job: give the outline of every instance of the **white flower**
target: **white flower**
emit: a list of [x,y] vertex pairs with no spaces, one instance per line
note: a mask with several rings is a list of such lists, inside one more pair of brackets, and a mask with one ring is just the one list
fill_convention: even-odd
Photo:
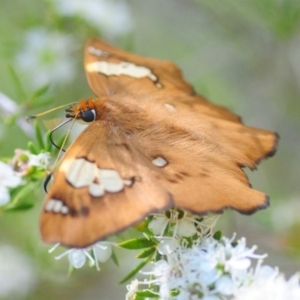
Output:
[[41,168],[45,170],[49,167],[50,155],[49,153],[41,153],[37,155],[33,154],[32,155],[29,151],[20,149],[16,149],[15,154],[11,162],[12,167],[13,166],[14,170],[18,175],[23,176],[27,175],[30,170],[31,167],[33,166]]
[[29,163],[28,161],[29,166],[33,166],[40,167],[46,169],[48,168],[50,159],[50,154],[48,153],[41,153],[36,155],[32,154],[29,155]]
[[[73,248],[69,249],[60,255],[55,257],[56,261],[68,255],[69,264],[76,269],[82,268],[85,264],[87,259],[90,261],[90,265],[93,266],[95,265],[97,270],[100,271],[99,262],[103,262],[107,261],[110,257],[112,253],[112,249],[111,247],[112,243],[108,242],[98,242],[87,248]],[[51,253],[61,244],[55,244],[48,252]]]
[[[180,244],[174,251],[165,251],[163,254],[166,260],[161,260],[155,264],[153,270],[143,274],[150,274],[155,278],[142,283],[148,284],[151,283],[159,286],[161,299],[169,299],[172,290],[176,289],[180,291],[178,299],[197,299],[200,294],[203,299],[224,299],[228,296],[233,296],[236,291],[244,284],[249,283],[253,275],[250,269],[251,263],[251,259],[262,259],[266,255],[256,255],[254,252],[256,247],[250,248],[246,247],[245,239],[238,240],[235,246],[232,245],[233,239],[222,238],[220,242],[210,236],[203,239],[196,240],[194,245],[190,248]],[[255,274],[259,274],[258,267]]]
[[16,69],[27,73],[31,80],[30,82],[33,87],[37,88],[50,83],[64,83],[72,80],[75,73],[75,62],[72,58],[72,54],[77,47],[76,43],[72,37],[58,32],[49,32],[43,28],[35,28],[26,32],[23,46],[17,54],[16,56],[15,63]]
[[174,251],[175,251],[175,249],[179,247],[179,242],[177,239],[168,237],[163,237],[165,238],[161,238],[160,242],[159,242],[157,250],[161,255],[165,255],[169,254]]
[[34,266],[32,264],[25,255],[21,253],[14,248],[9,246],[3,246],[3,244],[0,248],[0,299],[25,299],[26,295],[33,289],[37,281],[34,270]]
[[2,206],[8,203],[10,199],[9,188],[13,188],[18,186],[22,184],[22,180],[20,176],[17,175],[9,164],[6,164],[0,161],[0,206]]
[[127,292],[126,296],[125,300],[134,300],[135,294],[138,289],[139,282],[136,278],[135,280],[131,281],[130,285],[128,285],[126,286],[128,293]]
[[214,226],[218,216],[207,216],[201,217],[197,216],[185,211],[177,209],[171,209],[165,212],[153,214],[153,218],[149,224],[148,227],[155,235],[162,236],[166,234],[165,231],[169,225],[168,232],[173,231],[173,236],[184,237],[191,237],[197,234],[203,236],[205,236],[212,228]]
[[[22,108],[15,103],[14,101],[9,98],[4,94],[0,92],[0,112],[2,119],[4,119],[18,115],[18,114]],[[19,126],[20,129],[29,136],[32,137],[34,136],[34,133],[32,125],[28,123],[24,117],[18,117],[16,121]]]
[[132,17],[128,6],[126,2],[121,0],[114,0],[109,1],[105,0],[52,0],[55,5],[58,13],[64,16],[76,16],[81,18],[99,30],[100,33],[109,38],[117,36],[128,33],[131,30],[133,22],[132,21]]
[[272,276],[264,278],[260,278],[260,280],[254,280],[250,285],[242,287],[237,293],[234,300],[281,300],[300,300],[300,292],[299,275],[296,274],[286,282],[283,275],[279,275],[274,278]]

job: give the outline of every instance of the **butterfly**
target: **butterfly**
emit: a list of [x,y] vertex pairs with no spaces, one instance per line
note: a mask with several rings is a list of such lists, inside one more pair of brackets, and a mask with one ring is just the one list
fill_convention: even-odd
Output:
[[40,219],[41,234],[44,241],[50,243],[58,243],[70,247],[83,248],[138,223],[151,213],[174,207],[179,208],[198,214],[213,212],[219,213],[228,208],[236,210],[244,214],[250,214],[268,205],[268,196],[252,188],[242,168],[247,167],[253,170],[261,160],[274,154],[277,147],[278,135],[270,131],[244,125],[238,116],[222,106],[212,103],[196,93],[192,87],[184,80],[178,67],[170,62],[135,55],[116,48],[101,40],[92,39],[85,46],[85,70],[89,86],[97,97],[81,101],[70,106],[66,111],[66,117],[83,121],[89,125],[71,144],[53,174],[54,179],[45,200]]

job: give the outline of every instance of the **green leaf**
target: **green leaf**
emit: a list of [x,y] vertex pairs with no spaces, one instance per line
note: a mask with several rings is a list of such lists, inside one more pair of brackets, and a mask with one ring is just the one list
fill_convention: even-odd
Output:
[[134,300],[146,300],[148,299],[142,296],[138,296],[136,293],[135,296]]
[[150,257],[148,258],[143,261],[137,266],[127,275],[118,283],[120,284],[125,283],[127,281],[131,279],[151,260],[151,257]]
[[51,131],[47,131],[45,139],[45,151],[47,152],[51,152],[53,144],[52,146],[52,144],[50,138]]
[[177,289],[173,289],[171,292],[171,294],[174,298],[174,296],[178,296],[180,293],[181,292]]
[[133,250],[146,248],[151,247],[155,245],[154,241],[143,238],[139,239],[131,239],[124,242],[119,243],[118,246],[123,248]]
[[15,114],[8,117],[4,119],[5,124],[8,126],[12,126],[12,125],[16,124],[18,118],[20,114],[19,113],[15,113]]
[[32,141],[31,141],[27,143],[27,146],[30,152],[31,153],[36,155],[40,153],[39,152],[38,149],[37,149]]
[[218,231],[216,231],[213,236],[214,239],[218,241],[220,241],[222,237],[222,231],[220,230]]
[[153,255],[157,249],[156,250],[156,245],[155,247],[151,247],[144,250],[137,255],[136,254],[136,258],[140,259],[141,258],[145,258]]
[[14,68],[10,65],[9,66],[9,71],[14,82],[16,88],[17,94],[18,92],[18,97],[24,102],[26,101],[27,97],[25,90],[23,88],[22,83],[17,73]]
[[35,198],[32,192],[38,190],[38,186],[40,186],[40,182],[30,182],[23,186],[19,187],[12,191],[12,198],[10,202],[4,207],[4,211],[16,211],[25,210],[29,209],[33,207],[35,203],[34,200]]
[[33,100],[40,97],[46,93],[50,86],[51,85],[47,84],[39,88],[35,91],[34,92],[32,96],[31,95],[31,100]]
[[70,278],[73,274],[75,272],[75,268],[70,264],[68,270],[67,277],[69,277]]
[[41,130],[39,126],[38,122],[34,121],[34,125],[35,133],[38,145],[40,150],[44,149],[45,147],[42,134]]
[[134,226],[134,229],[138,230],[137,231],[145,233],[151,236],[152,234],[153,236],[153,232],[148,228],[149,224],[149,223],[152,219],[149,217],[148,216],[145,220]]
[[150,290],[138,290],[140,291],[136,291],[136,295],[140,296],[138,297],[147,298],[154,298],[158,299],[159,297],[159,295],[158,294],[153,292]]
[[119,266],[119,264],[115,251],[112,250],[112,253],[111,258],[116,265]]
[[134,226],[134,228],[138,231],[143,232],[148,229],[149,220],[148,218],[143,221]]

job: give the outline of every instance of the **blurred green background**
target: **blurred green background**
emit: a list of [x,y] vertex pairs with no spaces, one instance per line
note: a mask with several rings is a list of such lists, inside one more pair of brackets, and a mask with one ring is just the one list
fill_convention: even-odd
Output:
[[[246,236],[249,246],[257,244],[259,253],[269,253],[266,263],[277,267],[288,276],[300,270],[300,145],[300,1],[286,0],[247,0],[243,1],[229,0],[153,0],[149,1],[51,0],[47,1],[27,0],[2,0],[0,12],[0,91],[19,105],[18,116],[31,114],[65,103],[73,102],[92,95],[86,81],[82,63],[84,43],[91,37],[101,37],[120,47],[142,55],[174,61],[183,71],[186,78],[198,91],[212,101],[226,106],[241,116],[246,124],[272,130],[278,132],[281,138],[276,156],[266,161],[254,172],[247,172],[254,187],[269,194],[271,198],[271,207],[252,216],[242,216],[235,212],[225,212],[217,226],[228,236],[237,231],[238,237]],[[87,267],[67,278],[68,263],[66,259],[56,261],[47,251],[49,247],[40,241],[38,229],[38,216],[44,193],[41,187],[35,208],[25,212],[2,214],[0,218],[0,290],[6,284],[16,285],[14,294],[3,294],[3,299],[124,299],[126,288],[117,284],[136,261],[132,261],[133,255],[120,253],[120,269],[110,262],[102,266],[101,273]],[[12,157],[16,148],[26,149],[26,144],[31,138],[11,118],[14,113],[8,113],[2,104],[0,115],[0,157]],[[46,84],[50,85],[48,92],[29,105],[28,100],[34,91]],[[28,268],[28,274],[22,274],[26,278],[32,278],[28,282],[15,274]],[[21,81],[24,91],[18,85],[11,71],[12,67]],[[63,116],[63,111],[59,111],[55,116]]]

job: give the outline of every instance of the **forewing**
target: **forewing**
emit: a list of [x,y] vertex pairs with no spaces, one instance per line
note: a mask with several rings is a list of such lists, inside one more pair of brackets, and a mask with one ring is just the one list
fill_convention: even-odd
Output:
[[106,88],[103,88],[103,81],[107,83],[104,84],[110,86],[111,92],[124,92],[138,94],[145,94],[152,92],[176,90],[182,93],[190,94],[194,93],[192,87],[182,78],[181,71],[171,62],[138,56],[116,48],[100,40],[94,39],[86,43],[85,52],[85,68],[89,85],[96,95],[101,96],[106,93]]
[[208,114],[236,122],[240,122],[240,117],[222,106],[214,104],[208,101],[200,95],[196,95],[192,87],[185,81],[179,68],[171,62],[144,57],[129,53],[114,47],[101,40],[93,39],[86,44],[85,51],[85,69],[88,81],[91,88],[96,95],[100,97],[106,95],[121,94],[138,98],[136,105],[148,98],[153,99],[153,101],[169,101],[171,105],[180,107],[185,110]]
[[140,221],[148,214],[172,206],[172,197],[154,176],[152,170],[147,167],[148,161],[126,142],[126,138],[109,129],[109,125],[104,122],[96,121],[87,128],[75,141],[68,150],[54,175],[54,181],[46,198],[41,217],[40,224],[42,237],[45,242],[52,243],[59,243],[71,247],[85,247],[109,235],[120,231]]

